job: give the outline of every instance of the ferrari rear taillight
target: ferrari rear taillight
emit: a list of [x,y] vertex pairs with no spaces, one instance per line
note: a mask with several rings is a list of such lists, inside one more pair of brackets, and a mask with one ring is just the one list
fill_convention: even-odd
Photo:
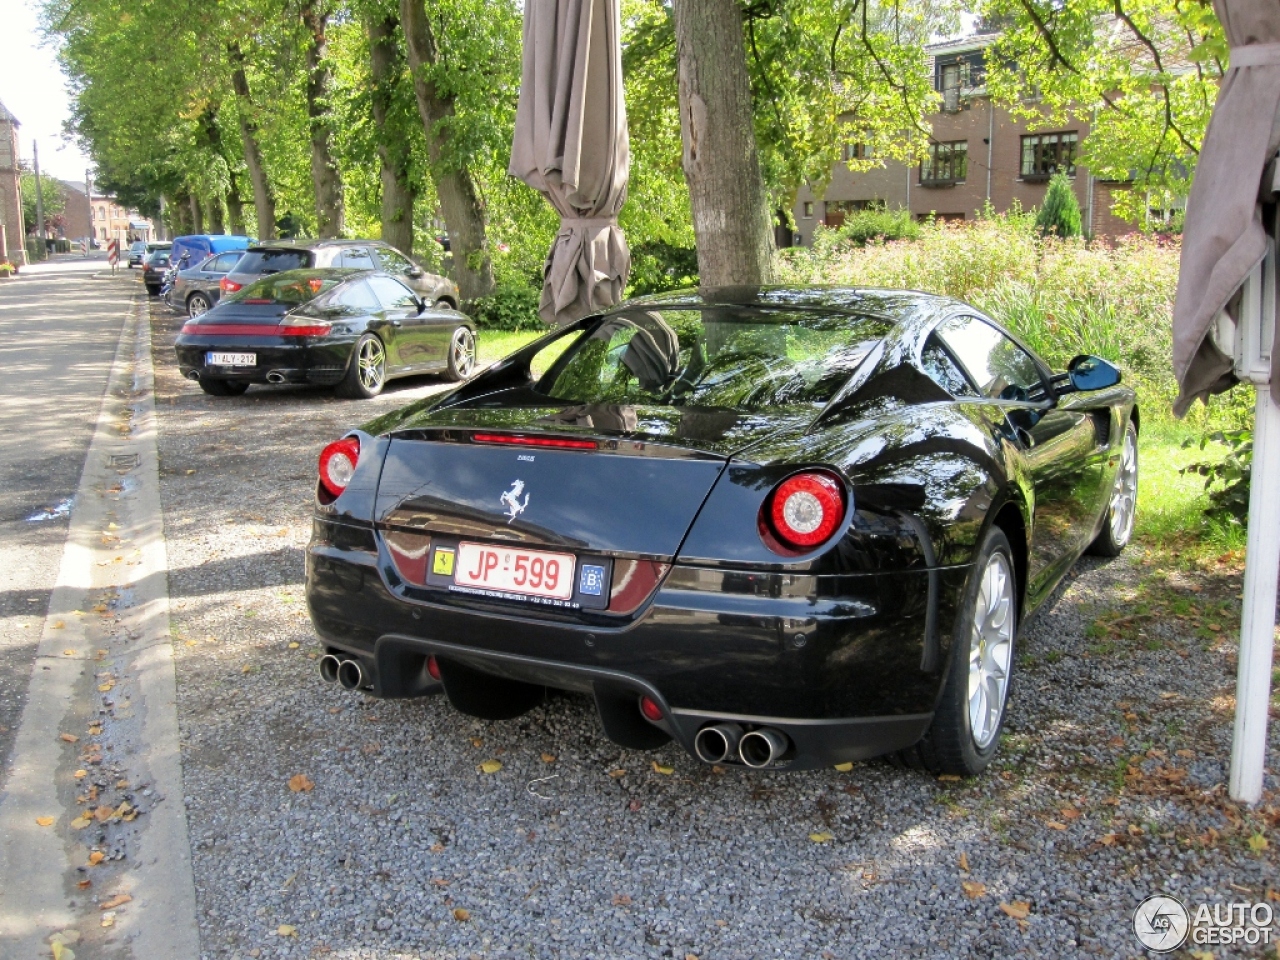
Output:
[[237,292],[242,289],[242,285],[231,280],[224,275],[219,282],[220,290],[224,293],[230,293]]
[[846,511],[847,497],[844,483],[834,474],[824,471],[807,471],[790,476],[779,484],[766,500],[761,512],[762,533],[770,534],[785,550],[776,552],[803,551],[819,545],[830,538],[842,521]]
[[351,437],[331,443],[322,450],[319,460],[319,477],[322,487],[335,498],[341,495],[346,488],[354,474],[360,453],[360,447],[358,439]]

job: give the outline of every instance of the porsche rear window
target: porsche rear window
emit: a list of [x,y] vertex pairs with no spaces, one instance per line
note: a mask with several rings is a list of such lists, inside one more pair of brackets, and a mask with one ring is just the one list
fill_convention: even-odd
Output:
[[[768,310],[738,307],[721,307],[696,310],[637,311],[606,317],[575,340],[538,382],[536,390],[554,399],[576,403],[622,403],[755,409],[777,405],[822,404],[831,399],[859,364],[892,327],[892,322],[879,317],[818,312]],[[554,340],[547,349],[561,346]]]
[[311,266],[310,255],[307,251],[291,250],[263,250],[247,252],[236,265],[236,273],[261,274],[272,273],[304,268]]
[[346,277],[342,275],[318,275],[304,270],[280,274],[272,274],[255,281],[226,299],[243,303],[300,305],[307,303],[337,286]]

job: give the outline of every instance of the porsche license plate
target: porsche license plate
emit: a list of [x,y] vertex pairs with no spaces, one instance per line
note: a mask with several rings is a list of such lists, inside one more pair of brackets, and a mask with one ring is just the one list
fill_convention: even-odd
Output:
[[206,357],[206,364],[210,366],[230,366],[234,367],[245,366],[256,366],[256,353],[207,352]]
[[573,554],[554,553],[464,542],[459,545],[454,571],[454,583],[463,586],[565,600],[573,597],[575,558]]

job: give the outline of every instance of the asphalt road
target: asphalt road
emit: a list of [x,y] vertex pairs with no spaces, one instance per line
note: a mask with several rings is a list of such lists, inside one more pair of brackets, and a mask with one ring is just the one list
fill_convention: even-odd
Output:
[[94,279],[108,267],[102,258],[51,263],[25,269],[18,278],[0,282],[0,391],[0,469],[0,788],[3,782],[39,636],[66,538],[70,501],[78,485],[133,286],[120,280]]

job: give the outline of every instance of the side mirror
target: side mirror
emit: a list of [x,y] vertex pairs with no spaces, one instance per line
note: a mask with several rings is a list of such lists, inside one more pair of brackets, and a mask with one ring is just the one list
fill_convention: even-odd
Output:
[[405,274],[410,278],[415,279],[421,278],[424,274],[422,268],[416,265],[412,265]]
[[1068,374],[1070,390],[1063,392],[1092,391],[1113,387],[1121,382],[1121,372],[1118,368],[1102,358],[1089,355],[1081,355],[1072,359],[1068,366]]

